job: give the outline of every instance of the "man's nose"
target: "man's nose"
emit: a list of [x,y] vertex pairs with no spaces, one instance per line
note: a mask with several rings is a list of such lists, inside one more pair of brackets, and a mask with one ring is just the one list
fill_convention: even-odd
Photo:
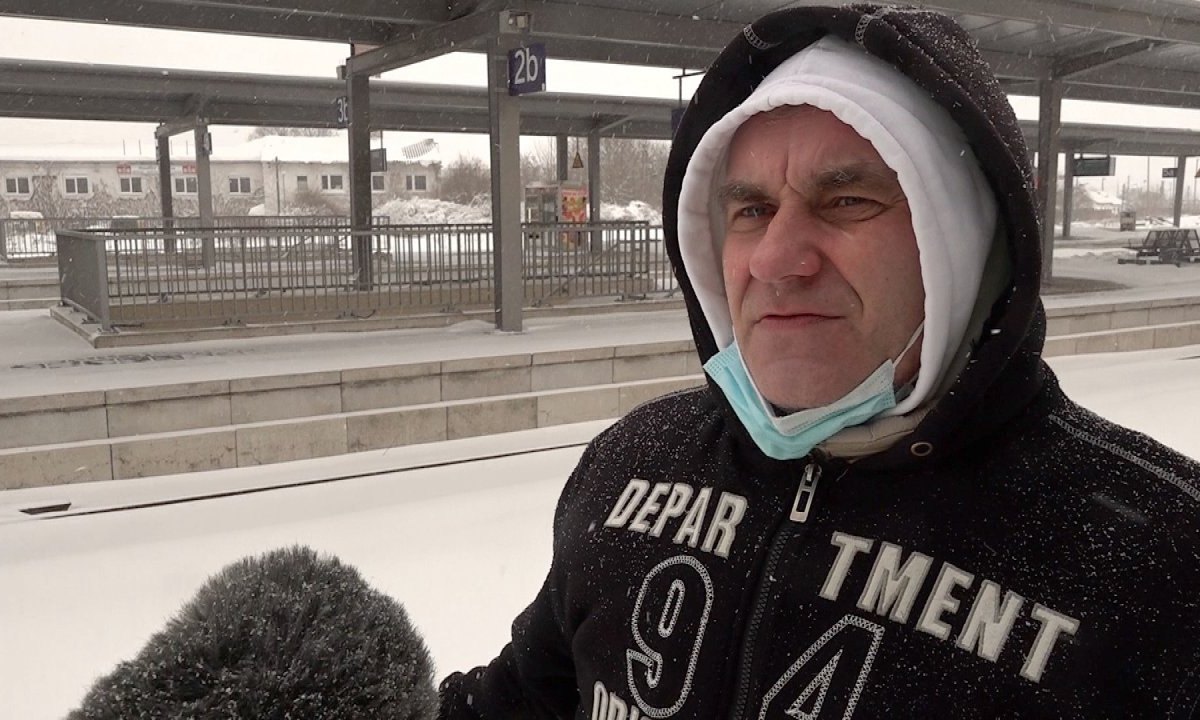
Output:
[[819,273],[823,264],[823,257],[817,244],[820,231],[819,225],[811,215],[803,210],[795,208],[785,209],[781,207],[771,219],[763,234],[757,242],[751,257],[749,270],[753,277],[762,282],[773,283],[782,282],[792,278],[810,277]]

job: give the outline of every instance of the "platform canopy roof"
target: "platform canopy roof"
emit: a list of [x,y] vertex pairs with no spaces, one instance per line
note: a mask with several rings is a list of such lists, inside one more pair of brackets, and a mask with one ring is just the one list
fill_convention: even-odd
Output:
[[[0,116],[150,122],[199,116],[213,124],[295,127],[333,127],[335,123],[334,101],[346,90],[343,81],[326,79],[11,60],[0,60]],[[670,139],[670,112],[678,103],[672,100],[552,93],[527,96],[522,102],[522,133],[530,135],[583,135],[599,127],[603,137]],[[384,130],[487,133],[489,125],[487,94],[484,88],[377,81],[371,85],[372,127]],[[1134,155],[1200,156],[1200,131],[1068,123],[1061,127],[1060,140],[1064,151]],[[1021,122],[1029,147],[1037,147],[1037,122]]]
[[[486,39],[498,31],[497,11],[510,9],[529,13],[533,40],[546,42],[549,57],[702,69],[744,24],[771,10],[797,5],[826,4],[807,0],[590,0],[585,3],[553,0],[295,0],[91,0],[82,3],[53,0],[6,0],[0,7],[3,15],[121,24],[139,26],[386,45],[373,56],[358,60],[360,68],[381,62],[408,64],[453,50],[482,49]],[[1064,79],[1064,97],[1200,108],[1200,3],[1188,0],[936,0],[919,4],[950,13],[977,38],[982,51],[1013,92],[1034,94],[1031,82],[1046,75]]]
[[[0,116],[65,119],[195,123],[197,117],[210,124],[297,127],[336,127],[335,99],[347,92],[344,81],[327,79],[0,59]],[[522,99],[521,132],[528,135],[584,135],[597,128],[604,137],[670,138],[670,113],[679,103],[667,100],[541,92]],[[405,83],[378,80],[371,83],[372,129],[487,133],[489,126],[488,97],[484,87]]]

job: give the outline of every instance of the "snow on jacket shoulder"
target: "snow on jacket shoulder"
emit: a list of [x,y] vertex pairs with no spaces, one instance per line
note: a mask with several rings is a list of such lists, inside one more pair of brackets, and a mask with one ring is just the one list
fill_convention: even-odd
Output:
[[682,288],[701,361],[718,351],[680,258],[678,196],[689,159],[707,128],[743,101],[774,67],[828,33],[852,42],[899,69],[951,114],[977,155],[996,198],[1011,271],[964,369],[910,435],[889,449],[850,463],[817,455],[794,461],[773,461],[758,450],[716,385],[659,399],[635,410],[591,443],[564,491],[555,518],[553,563],[541,592],[513,625],[513,640],[491,665],[447,678],[442,689],[442,719],[583,718],[610,720],[681,718],[1200,718],[1200,465],[1137,433],[1115,426],[1070,402],[1041,358],[1045,321],[1039,297],[1040,234],[1027,151],[1011,107],[968,36],[949,19],[930,11],[859,5],[834,8],[798,7],[769,14],[735,38],[708,70],[677,130],[664,184],[665,241]]

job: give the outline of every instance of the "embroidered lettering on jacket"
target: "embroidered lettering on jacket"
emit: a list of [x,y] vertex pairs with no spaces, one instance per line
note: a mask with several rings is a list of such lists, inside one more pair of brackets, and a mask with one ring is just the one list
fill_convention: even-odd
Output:
[[638,707],[627,702],[614,692],[609,691],[601,681],[596,681],[593,688],[593,700],[591,716],[591,720],[641,720],[643,717]]
[[747,508],[747,500],[742,496],[722,491],[714,500],[711,488],[696,489],[684,483],[658,483],[651,485],[648,481],[634,478],[628,484],[616,501],[605,522],[605,527],[623,529],[656,537],[669,537],[673,543],[699,549],[726,559],[736,536],[736,530]]
[[[874,562],[856,603],[858,608],[902,624],[914,623],[917,629],[995,663],[1005,647],[1015,622],[1027,603],[1026,598],[985,579],[980,583],[958,635],[953,637],[949,620],[963,609],[962,592],[975,586],[975,575],[943,561],[934,573],[934,559],[915,550],[905,555],[903,547],[874,540],[834,531],[830,543],[839,549],[818,595],[831,602],[839,599],[852,565],[862,556],[865,560],[874,550]],[[1033,643],[1026,651],[1020,675],[1031,682],[1040,682],[1049,660],[1061,639],[1075,635],[1081,625],[1078,620],[1035,602],[1027,616],[1039,625]],[[925,587],[931,588],[923,607],[918,610],[914,602]]]

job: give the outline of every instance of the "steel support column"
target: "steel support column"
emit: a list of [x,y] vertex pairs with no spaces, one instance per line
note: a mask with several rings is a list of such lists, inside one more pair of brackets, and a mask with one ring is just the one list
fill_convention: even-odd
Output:
[[[198,124],[193,130],[193,135],[196,163],[199,223],[202,229],[214,227],[213,194],[210,157],[211,149],[210,135],[206,124]],[[212,267],[215,263],[215,241],[211,233],[202,233],[202,264],[206,267]]]
[[1046,74],[1039,80],[1038,87],[1039,97],[1037,191],[1042,217],[1042,281],[1049,281],[1053,276],[1052,266],[1054,242],[1055,204],[1057,193],[1057,171],[1061,122],[1062,80]]
[[1181,156],[1177,158],[1177,167],[1175,180],[1174,215],[1174,226],[1177,228],[1181,227],[1182,208],[1184,195],[1185,184],[1186,156]]
[[173,218],[173,192],[170,155],[170,136],[160,136],[156,138],[157,148],[157,158],[160,189],[160,197],[161,217],[166,218]]
[[[601,221],[602,188],[601,183],[600,153],[600,137],[598,129],[589,130],[587,141],[588,151],[587,171],[588,181],[589,219],[591,223],[595,224]],[[593,230],[590,234],[589,248],[591,253],[596,254],[601,253],[604,248],[604,240],[602,231]]]
[[521,189],[520,166],[520,110],[517,98],[508,94],[508,51],[519,46],[520,35],[502,34],[488,41],[488,88],[490,123],[490,142],[494,267],[494,301],[496,329],[508,332],[520,332],[523,327],[522,312],[524,301],[522,265],[523,241],[520,218]]
[[589,220],[594,223],[601,221],[601,208],[602,196],[600,158],[600,136],[598,130],[593,130],[588,133],[587,141],[588,155],[587,166],[589,209]]
[[[170,135],[159,135],[156,139],[157,149],[156,156],[157,160],[160,190],[160,206],[165,228],[173,228],[173,182],[171,172],[170,147]],[[176,243],[173,234],[168,232],[164,240],[164,251],[169,252],[176,252]]]
[[569,181],[569,172],[570,162],[568,138],[566,134],[558,134],[556,137],[556,166],[557,172],[556,176],[559,184]]
[[372,204],[371,189],[369,75],[349,75],[346,81],[349,106],[349,177],[350,217],[352,233],[352,252],[356,286],[361,290],[369,290],[372,284],[371,227]]
[[1064,148],[1065,162],[1063,189],[1063,201],[1062,238],[1069,238],[1073,216],[1074,188],[1074,173],[1073,160],[1074,152],[1071,147]]

